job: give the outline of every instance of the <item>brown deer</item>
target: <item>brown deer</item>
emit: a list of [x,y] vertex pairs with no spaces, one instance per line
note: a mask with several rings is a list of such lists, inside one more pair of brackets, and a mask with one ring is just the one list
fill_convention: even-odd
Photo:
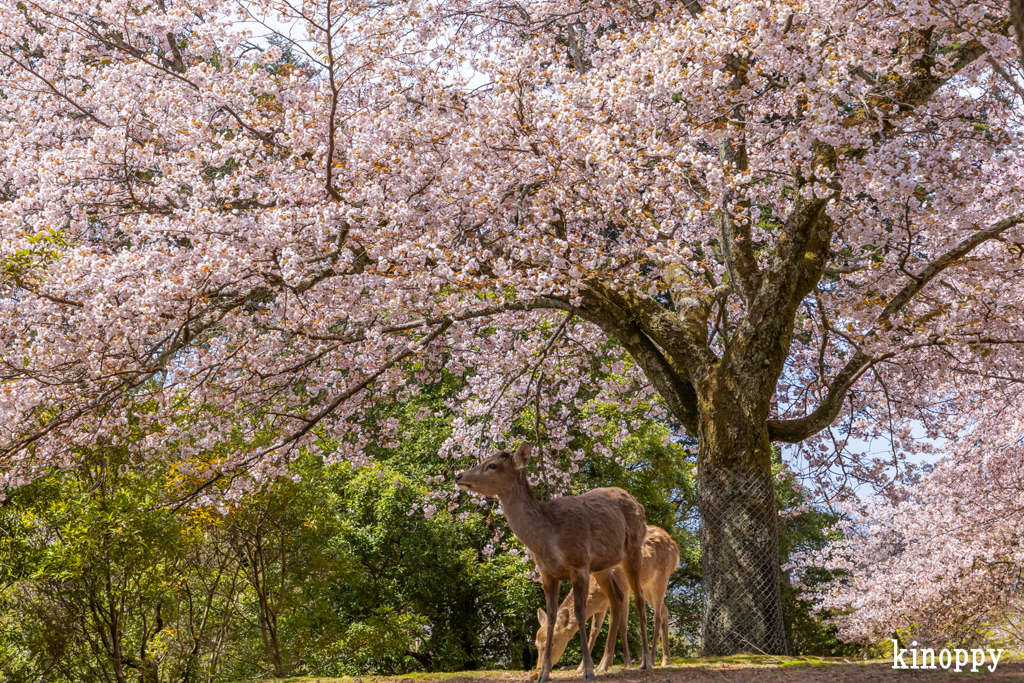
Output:
[[[612,569],[620,565],[635,596],[642,637],[642,669],[653,668],[646,628],[646,608],[639,581],[646,528],[644,507],[632,496],[620,488],[599,488],[578,496],[559,497],[549,501],[537,501],[529,485],[525,469],[532,455],[532,446],[525,442],[513,454],[502,452],[487,458],[472,468],[455,476],[459,489],[499,498],[512,531],[527,547],[538,568],[547,603],[547,642],[537,682],[549,682],[552,665],[551,650],[560,583],[564,580],[572,581],[577,621],[582,643],[588,642],[585,623],[586,600],[591,574],[608,595],[615,596],[610,605],[614,624],[625,620],[619,607],[627,605],[621,590],[611,580]],[[594,679],[594,666],[589,650],[584,650],[584,680]],[[601,667],[606,669],[614,656],[614,639],[609,637]]]
[[[648,525],[646,539],[642,548],[643,555],[641,564],[640,581],[645,600],[655,609],[654,631],[651,644],[652,656],[656,653],[659,637],[662,642],[662,666],[669,666],[670,660],[668,630],[668,612],[664,599],[670,577],[679,564],[679,547],[667,532],[656,526]],[[570,593],[559,607],[556,618],[551,658],[553,663],[557,662],[578,630],[574,612],[574,596]],[[587,649],[592,651],[610,605],[609,597],[592,577],[590,583],[585,618],[591,618],[590,637]],[[539,653],[546,648],[547,620],[544,612],[539,609],[537,614],[540,625],[536,635],[536,645]],[[620,568],[614,568],[611,580],[621,589],[627,601],[630,593],[625,577]],[[625,624],[620,624],[618,631],[623,634],[623,660],[626,667],[630,665],[628,643],[625,637]],[[616,627],[613,619],[610,629],[610,639]],[[578,671],[584,669],[581,661]],[[600,666],[598,672],[604,671]]]

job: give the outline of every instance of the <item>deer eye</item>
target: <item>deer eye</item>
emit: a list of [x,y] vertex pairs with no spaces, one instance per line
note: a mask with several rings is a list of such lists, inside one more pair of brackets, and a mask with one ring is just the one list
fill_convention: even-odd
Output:
[[488,465],[486,469],[488,470],[492,470],[497,468],[496,464],[492,463]]

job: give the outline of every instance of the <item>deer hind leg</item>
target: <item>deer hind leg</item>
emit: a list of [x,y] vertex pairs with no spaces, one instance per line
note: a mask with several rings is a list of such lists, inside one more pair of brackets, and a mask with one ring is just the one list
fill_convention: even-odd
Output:
[[578,625],[583,655],[584,681],[594,680],[594,667],[590,650],[587,646],[588,640],[586,629],[586,605],[588,596],[590,575],[587,569],[577,569],[572,572],[572,580],[575,614]]
[[[603,672],[614,663],[615,645],[616,639],[619,632],[622,615],[628,607],[628,595],[624,593],[609,571],[604,571],[595,574],[596,580],[609,601],[610,615],[609,631],[602,660],[597,668],[597,672]],[[628,665],[628,645],[624,640],[624,658]]]
[[647,632],[647,625],[646,604],[639,581],[641,556],[639,549],[630,553],[622,565],[626,575],[635,600],[641,633],[642,653],[641,669],[653,669],[653,662]]
[[623,665],[625,669],[631,668],[632,664],[629,647],[628,632],[628,622],[630,591],[628,587],[628,582],[623,577],[621,581],[619,576],[615,576],[615,584],[620,587],[621,603],[618,631],[622,643],[623,653]]
[[[599,636],[607,611],[603,610],[595,613],[591,619],[589,642],[587,648],[592,654],[594,646]],[[581,672],[585,669],[582,659],[576,671]]]
[[[653,591],[649,591],[645,596],[646,601],[651,604],[654,612],[654,622],[651,643],[652,669],[653,667],[653,661],[656,654],[659,640],[661,633],[661,611]],[[664,652],[664,642],[662,646]]]
[[620,615],[619,633],[623,647],[623,665],[625,669],[631,668],[632,664],[629,648],[628,633],[629,594],[627,591],[623,597],[622,607]]
[[669,639],[668,610],[662,598],[659,608],[662,615],[661,619],[662,635],[662,667],[669,666],[671,662],[669,647]]
[[537,683],[545,683],[550,680],[550,674],[552,667],[551,654],[555,623],[558,611],[558,597],[560,581],[542,575],[542,584],[546,596],[547,616],[546,622],[547,638],[542,658],[541,668],[537,679]]
[[624,585],[622,592],[622,597],[619,630],[619,634],[621,638],[623,649],[623,660],[624,668],[628,669],[632,667],[632,663],[629,649],[628,630],[628,622],[630,590]]
[[670,665],[668,625],[668,612],[665,600],[668,584],[668,575],[659,574],[656,580],[649,584],[649,593],[645,596],[655,612],[654,636],[651,648],[652,662],[656,654],[658,640],[660,635],[662,651],[662,667]]

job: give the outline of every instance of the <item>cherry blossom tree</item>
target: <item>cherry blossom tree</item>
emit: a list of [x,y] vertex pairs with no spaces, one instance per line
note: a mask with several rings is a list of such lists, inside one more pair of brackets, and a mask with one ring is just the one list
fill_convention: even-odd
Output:
[[[430,0],[0,0],[0,264],[0,456],[5,487],[75,461],[80,450],[145,435],[145,452],[157,457],[173,446],[181,476],[196,480],[195,496],[234,495],[280,471],[304,447],[360,462],[365,444],[395,437],[363,430],[361,416],[376,403],[403,397],[443,371],[464,377],[459,420],[444,455],[472,458],[518,433],[539,442],[544,476],[564,476],[583,455],[568,449],[571,432],[599,428],[581,406],[602,402],[671,419],[697,440],[706,607],[704,652],[785,651],[778,592],[778,550],[770,468],[772,443],[788,444],[818,494],[831,499],[864,481],[884,492],[917,476],[911,456],[925,449],[912,430],[952,440],[1015,398],[1022,363],[1021,24],[1020,2],[791,0],[668,3]],[[857,453],[850,443],[889,437],[891,452]]]
[[[1019,400],[998,419],[1003,424],[977,427],[924,480],[885,499],[849,506],[850,520],[840,525],[844,535],[824,550],[794,558],[797,582],[819,611],[826,611],[844,639],[874,644],[896,633],[904,633],[906,641],[938,645],[996,637],[1017,646],[1024,641],[1024,614],[1021,602],[1021,573],[1024,566],[1021,538],[1024,498],[1021,404]],[[830,570],[832,579],[820,583],[811,568]]]

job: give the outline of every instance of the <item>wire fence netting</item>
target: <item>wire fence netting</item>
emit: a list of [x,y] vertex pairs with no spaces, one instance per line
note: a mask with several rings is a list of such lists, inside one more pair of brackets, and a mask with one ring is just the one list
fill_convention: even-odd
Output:
[[778,548],[778,515],[775,504],[773,479],[769,468],[727,468],[704,467],[698,477],[703,590],[705,599],[701,646],[702,655],[718,655],[742,652],[774,654],[785,654],[787,650],[780,595],[780,572]]

